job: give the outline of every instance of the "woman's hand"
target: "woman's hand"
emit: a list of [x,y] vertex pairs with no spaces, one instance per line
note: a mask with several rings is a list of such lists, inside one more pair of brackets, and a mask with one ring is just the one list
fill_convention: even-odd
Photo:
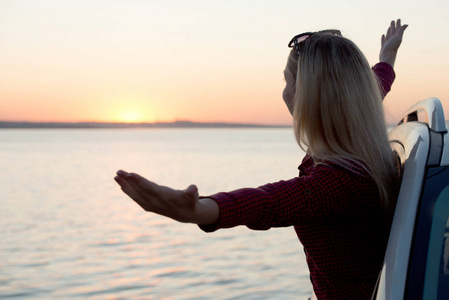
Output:
[[171,218],[180,222],[202,224],[202,225],[211,224],[217,221],[219,213],[218,206],[214,200],[206,198],[200,200],[197,187],[191,184],[186,190],[175,190],[168,187],[158,185],[150,181],[135,173],[128,173],[124,171],[118,171],[115,180],[120,186],[122,190],[146,211],[153,212]]
[[393,67],[396,59],[398,49],[401,44],[402,40],[403,34],[408,25],[401,25],[401,21],[399,18],[396,22],[392,21],[388,29],[386,34],[382,35],[381,40],[381,48],[379,57],[381,62],[385,62],[389,64]]

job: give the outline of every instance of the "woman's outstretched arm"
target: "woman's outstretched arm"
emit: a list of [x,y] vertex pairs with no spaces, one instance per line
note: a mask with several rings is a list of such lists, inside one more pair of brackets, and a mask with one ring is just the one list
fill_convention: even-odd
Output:
[[199,199],[198,188],[194,185],[190,185],[186,190],[175,190],[168,187],[158,185],[150,181],[135,173],[128,173],[124,171],[118,171],[115,180],[120,186],[123,191],[146,211],[148,211],[171,218],[177,221],[187,223],[194,223],[200,225],[208,225],[216,223],[219,217],[219,209],[218,205],[213,199],[207,198]]

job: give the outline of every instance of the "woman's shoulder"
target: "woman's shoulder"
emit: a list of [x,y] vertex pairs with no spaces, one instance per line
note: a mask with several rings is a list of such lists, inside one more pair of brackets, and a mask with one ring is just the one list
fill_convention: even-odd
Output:
[[303,160],[299,168],[303,170],[305,174],[319,174],[323,173],[328,174],[338,174],[341,176],[346,176],[359,178],[372,179],[365,165],[361,162],[349,159],[321,160],[315,160],[311,155],[306,155]]
[[376,194],[377,186],[374,179],[366,169],[363,164],[350,160],[338,161],[325,160],[318,162],[312,163],[313,159],[309,158],[303,173],[304,178],[308,185],[323,194],[330,196],[331,193],[333,197],[359,197]]
[[346,213],[349,211],[365,211],[367,207],[372,208],[376,207],[379,200],[379,196],[376,183],[368,171],[359,164],[349,160],[343,163],[325,160],[317,163],[311,163],[312,158],[307,158],[302,179],[309,192],[309,196],[315,200],[321,199],[314,204],[320,206],[320,211],[319,215],[324,215]]

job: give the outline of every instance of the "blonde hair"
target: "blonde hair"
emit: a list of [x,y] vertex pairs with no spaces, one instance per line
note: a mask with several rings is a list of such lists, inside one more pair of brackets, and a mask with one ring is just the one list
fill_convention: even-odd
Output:
[[[377,184],[382,206],[388,209],[392,203],[392,184],[395,174],[395,163],[392,150],[389,145],[380,89],[375,76],[365,57],[354,43],[341,36],[325,33],[317,33],[302,43],[299,58],[293,50],[290,55],[286,70],[290,72],[297,67],[296,87],[293,112],[296,138],[301,148],[311,154],[316,164],[331,162],[356,172],[366,170],[372,177]],[[354,171],[354,162],[357,167]]]

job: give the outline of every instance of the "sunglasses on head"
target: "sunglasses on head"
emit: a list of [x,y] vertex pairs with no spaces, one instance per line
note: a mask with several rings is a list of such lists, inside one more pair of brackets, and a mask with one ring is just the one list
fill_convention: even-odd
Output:
[[298,55],[300,54],[300,44],[310,37],[311,37],[315,34],[320,33],[330,34],[339,35],[341,36],[341,32],[338,30],[328,29],[330,30],[324,30],[316,32],[308,32],[302,33],[297,35],[292,38],[288,45],[289,48],[295,48]]

